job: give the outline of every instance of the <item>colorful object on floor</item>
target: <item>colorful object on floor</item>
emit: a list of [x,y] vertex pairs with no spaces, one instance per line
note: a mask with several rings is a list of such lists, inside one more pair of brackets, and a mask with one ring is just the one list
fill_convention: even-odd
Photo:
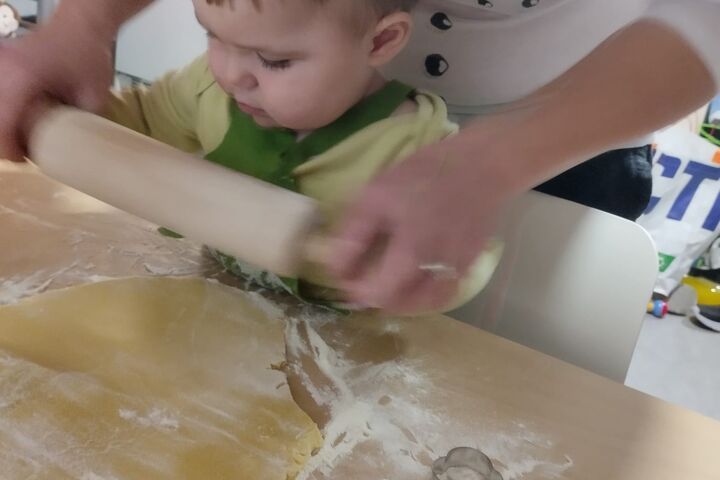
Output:
[[716,332],[720,332],[720,307],[712,306],[696,305],[692,310],[693,315],[697,320],[701,324],[705,327]]
[[682,283],[695,289],[698,295],[697,304],[704,306],[713,306],[720,307],[720,284],[706,278],[693,276],[685,276],[682,281]]
[[667,315],[668,311],[668,305],[665,301],[661,300],[655,300],[648,303],[647,308],[647,312],[658,318],[663,318]]
[[706,279],[716,283],[720,283],[720,268],[702,268],[697,266],[699,261],[694,265],[691,269],[688,275],[690,277],[697,277]]
[[701,325],[713,331],[720,332],[720,284],[706,278],[694,276],[685,276],[682,283],[691,287],[696,291],[698,297],[697,304],[691,308],[691,313]]

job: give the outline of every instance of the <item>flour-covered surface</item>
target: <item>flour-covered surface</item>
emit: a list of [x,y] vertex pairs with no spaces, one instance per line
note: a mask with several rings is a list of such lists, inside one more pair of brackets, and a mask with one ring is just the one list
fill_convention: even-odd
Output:
[[325,444],[318,454],[312,458],[298,479],[355,478],[383,478],[417,480],[429,478],[432,462],[455,447],[466,446],[478,448],[491,457],[506,480],[525,478],[572,478],[573,459],[558,449],[554,438],[540,432],[521,416],[511,418],[498,416],[498,405],[492,400],[456,398],[460,392],[446,391],[443,378],[457,376],[439,371],[431,353],[416,350],[404,339],[408,329],[419,328],[412,320],[392,320],[363,317],[334,319],[326,316],[289,322],[286,336],[289,358],[297,366],[290,369],[308,386],[305,394],[332,413],[324,429]]
[[[287,333],[289,355],[302,353],[292,350],[306,348],[292,335],[309,319],[313,353],[312,364],[305,373],[305,389],[323,397],[314,399],[331,416],[325,432],[328,440],[300,477],[340,478],[349,465],[369,467],[376,478],[427,479],[432,461],[456,446],[477,446],[506,468],[507,480],[529,472],[566,471],[572,462],[552,451],[553,440],[519,424],[523,420],[499,421],[487,410],[472,423],[452,421],[458,415],[437,399],[442,397],[427,359],[407,357],[401,333],[407,326],[401,322],[384,322],[378,335],[359,324],[363,335],[353,338],[357,323],[318,311],[298,309],[291,316]],[[193,275],[226,279],[213,259],[190,241],[163,237],[157,233],[156,226],[130,216],[31,172],[31,168],[4,165],[0,177],[0,223],[14,234],[0,236],[0,304],[10,304],[48,290],[131,275],[164,276]],[[42,401],[28,402],[29,392],[50,394],[53,387],[62,387],[63,395],[85,395],[101,399],[109,390],[91,376],[59,372],[5,351],[5,376],[12,375],[23,380],[3,394],[0,412],[0,431],[13,437],[15,447],[24,445],[30,466],[44,455],[68,461],[74,453],[84,460],[107,449],[126,450],[128,455],[136,455],[138,446],[120,431],[114,444],[93,446],[89,436],[72,440],[68,426],[56,425],[49,429],[49,417],[24,422],[25,427],[8,426],[8,407],[42,410]],[[178,437],[180,431],[188,428],[187,414],[165,405],[112,401],[112,420],[106,425],[151,432],[167,440]],[[250,296],[269,318],[281,316],[282,309],[253,292]],[[107,471],[75,468],[68,478],[112,478]],[[89,342],[76,347],[90,356],[96,347]],[[331,331],[330,346],[320,335],[323,326]],[[283,376],[275,371],[278,380],[271,387],[281,386]],[[266,348],[272,351],[283,345],[271,345]],[[71,405],[70,398],[56,405]],[[13,450],[4,447],[6,457]]]
[[[451,448],[466,446],[482,450],[506,479],[673,480],[680,478],[718,480],[720,457],[714,454],[720,441],[720,424],[641,394],[538,353],[441,316],[398,320],[371,316],[340,317],[297,304],[285,297],[233,291],[269,319],[287,319],[287,349],[279,337],[256,351],[272,353],[273,358],[290,360],[288,381],[297,404],[322,426],[327,440],[298,477],[310,480],[351,479],[429,480],[431,461],[446,455]],[[113,477],[109,471],[90,469],[111,452],[134,458],[147,451],[127,436],[133,432],[147,435],[145,442],[198,442],[184,435],[188,428],[200,427],[195,420],[220,423],[236,430],[207,430],[198,438],[232,442],[233,435],[245,435],[247,428],[226,415],[234,406],[218,400],[217,392],[234,385],[241,390],[271,392],[250,382],[240,369],[216,369],[212,387],[190,395],[175,382],[146,385],[149,390],[166,388],[183,405],[180,409],[159,401],[142,402],[106,396],[113,392],[73,364],[63,370],[49,368],[49,360],[34,352],[0,351],[0,441],[26,452],[11,459],[28,470],[51,461],[69,467],[41,477],[13,476],[0,468],[0,479],[118,480],[159,477],[136,475]],[[31,168],[0,163],[0,303],[11,307],[23,298],[67,286],[130,276],[205,276],[248,289],[245,285],[220,271],[216,263],[192,242],[158,236],[155,227],[33,173]],[[96,432],[109,429],[107,422],[91,422],[73,438],[75,424],[52,423],[53,414],[92,418],[100,412],[120,426],[110,443],[87,441]],[[211,462],[214,456],[199,448],[196,457],[207,461],[201,479],[227,478],[216,473],[222,462]],[[285,378],[280,372],[266,370],[275,392],[286,393]],[[75,350],[102,354],[92,341],[74,341]],[[88,400],[95,402],[92,409],[58,407]],[[189,347],[187,355],[175,356],[178,363],[197,361]],[[7,465],[11,449],[0,449],[0,467]],[[133,371],[133,356],[117,357]],[[170,458],[161,458],[153,468],[167,467]],[[160,342],[157,355],[163,357],[166,346]],[[132,383],[141,377],[126,375],[125,382]]]
[[157,233],[157,226],[119,211],[105,204],[39,175],[28,165],[19,166],[0,161],[0,276],[0,305],[14,303],[21,299],[47,290],[106,279],[138,275],[155,276],[171,276],[194,275],[209,277],[222,277],[222,273],[216,262],[204,253],[200,246],[189,241],[165,237]]
[[49,480],[68,479],[128,479],[172,480],[245,479],[283,480],[293,478],[323,441],[317,427],[292,399],[283,374],[270,367],[284,359],[284,320],[256,306],[256,298],[235,289],[200,279],[130,278],[55,290],[0,309],[0,478]]

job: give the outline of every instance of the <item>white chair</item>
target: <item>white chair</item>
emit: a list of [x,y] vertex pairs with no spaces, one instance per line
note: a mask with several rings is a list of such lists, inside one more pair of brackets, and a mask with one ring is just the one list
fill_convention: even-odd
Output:
[[467,305],[449,314],[453,318],[481,327],[499,335],[618,381],[624,381],[656,278],[658,266],[656,250],[647,232],[635,223],[597,210],[531,191],[516,203],[506,230],[506,251],[495,275],[485,290]]

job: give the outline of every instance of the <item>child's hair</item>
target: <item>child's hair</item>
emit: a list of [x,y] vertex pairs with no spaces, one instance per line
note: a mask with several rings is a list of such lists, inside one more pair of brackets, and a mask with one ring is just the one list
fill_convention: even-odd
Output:
[[[417,4],[418,0],[351,0],[365,7],[370,7],[375,14],[380,17],[396,12],[401,11],[408,12]],[[207,4],[221,6],[227,3],[231,4],[236,0],[206,0]],[[304,0],[319,4],[325,4],[334,0]],[[263,0],[250,0],[256,8],[260,8]]]

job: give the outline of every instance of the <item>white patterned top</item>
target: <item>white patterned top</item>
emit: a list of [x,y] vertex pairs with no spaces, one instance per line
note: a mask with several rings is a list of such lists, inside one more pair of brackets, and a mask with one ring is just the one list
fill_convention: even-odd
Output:
[[409,46],[386,71],[387,75],[443,95],[454,114],[475,115],[510,105],[560,76],[618,30],[643,17],[653,17],[673,27],[690,41],[720,80],[720,55],[716,51],[720,42],[720,0],[421,0],[415,12],[416,28]]

